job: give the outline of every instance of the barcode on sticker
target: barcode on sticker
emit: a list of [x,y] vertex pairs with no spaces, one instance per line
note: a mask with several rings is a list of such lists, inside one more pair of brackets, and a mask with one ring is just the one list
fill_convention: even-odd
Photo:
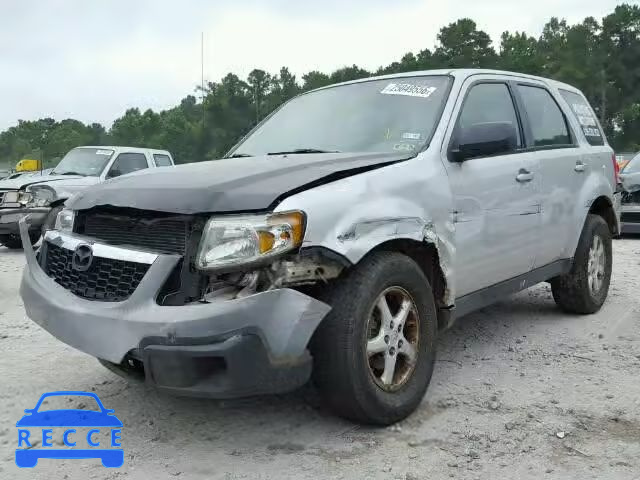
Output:
[[419,133],[412,133],[406,132],[408,133],[403,133],[402,138],[405,139],[414,140],[418,140],[421,138],[421,134]]
[[424,86],[402,83],[390,83],[379,93],[389,95],[400,95],[418,97],[427,98],[433,94],[437,89],[436,87]]

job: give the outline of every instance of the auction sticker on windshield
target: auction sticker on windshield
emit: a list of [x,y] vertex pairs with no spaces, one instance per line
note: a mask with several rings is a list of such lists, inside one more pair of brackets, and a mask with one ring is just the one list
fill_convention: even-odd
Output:
[[390,83],[379,93],[389,95],[399,95],[416,97],[427,98],[431,96],[437,89],[437,87],[417,85],[405,83]]
[[[43,394],[33,409],[25,409],[25,415],[15,424],[18,428],[17,445],[15,452],[15,464],[21,468],[31,468],[36,466],[39,459],[100,459],[104,467],[116,468],[123,466],[124,454],[121,445],[123,424],[114,414],[114,410],[106,409],[95,393],[78,391],[58,391]],[[60,408],[71,406],[75,408]]]

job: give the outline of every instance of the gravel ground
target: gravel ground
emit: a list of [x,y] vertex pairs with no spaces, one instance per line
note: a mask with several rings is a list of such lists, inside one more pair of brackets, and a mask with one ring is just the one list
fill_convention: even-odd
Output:
[[[288,395],[223,402],[169,397],[139,384],[129,384],[100,366],[95,360],[59,342],[27,319],[17,293],[24,257],[0,247],[0,433],[0,478],[71,479],[101,478],[304,479],[428,479],[452,478],[611,479],[640,479],[640,297],[640,239],[623,239],[614,242],[614,274],[609,299],[600,313],[587,317],[564,315],[556,309],[547,285],[538,286],[460,320],[455,328],[443,334],[439,344],[439,358],[430,388],[419,410],[402,423],[387,429],[364,428],[336,418],[323,409],[311,388]],[[124,467],[105,470],[97,460],[41,460],[35,469],[21,470],[14,463],[17,434],[15,424],[26,408],[32,408],[42,392],[65,389],[95,391],[123,422]]]

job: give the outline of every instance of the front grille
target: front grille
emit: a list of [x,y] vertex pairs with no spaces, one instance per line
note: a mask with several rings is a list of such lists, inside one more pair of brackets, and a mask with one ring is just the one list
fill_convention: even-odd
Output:
[[139,263],[100,257],[94,257],[90,268],[84,272],[79,272],[72,267],[72,257],[75,252],[46,242],[45,272],[59,284],[76,295],[85,299],[109,302],[119,302],[128,299],[137,287],[149,268],[149,264]]
[[5,196],[6,191],[0,191],[0,204],[2,204],[4,199],[4,194]]
[[621,215],[621,222],[628,223],[640,223],[640,211],[636,211],[638,212],[622,212]]
[[152,250],[163,253],[184,255],[192,225],[192,217],[183,215],[172,215],[155,212],[137,211],[129,209],[122,211],[90,211],[79,212],[76,222],[76,232],[113,245],[128,246]]

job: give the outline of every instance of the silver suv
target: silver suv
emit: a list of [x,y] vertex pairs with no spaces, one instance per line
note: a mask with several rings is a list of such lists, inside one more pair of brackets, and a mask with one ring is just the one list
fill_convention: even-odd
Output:
[[124,375],[143,377],[158,388],[179,394],[222,398],[289,391],[312,379],[329,405],[340,415],[363,423],[390,424],[407,416],[420,404],[433,372],[438,331],[450,326],[454,319],[539,282],[550,281],[555,301],[564,311],[587,314],[598,311],[607,297],[612,267],[611,238],[620,230],[614,199],[616,184],[615,157],[589,104],[578,89],[551,80],[507,72],[471,70],[441,70],[372,78],[311,91],[289,101],[254,129],[223,159],[134,174],[85,190],[70,199],[37,254],[29,243],[27,220],[21,226],[27,261],[21,291],[28,316],[59,339],[99,359],[105,366]]

